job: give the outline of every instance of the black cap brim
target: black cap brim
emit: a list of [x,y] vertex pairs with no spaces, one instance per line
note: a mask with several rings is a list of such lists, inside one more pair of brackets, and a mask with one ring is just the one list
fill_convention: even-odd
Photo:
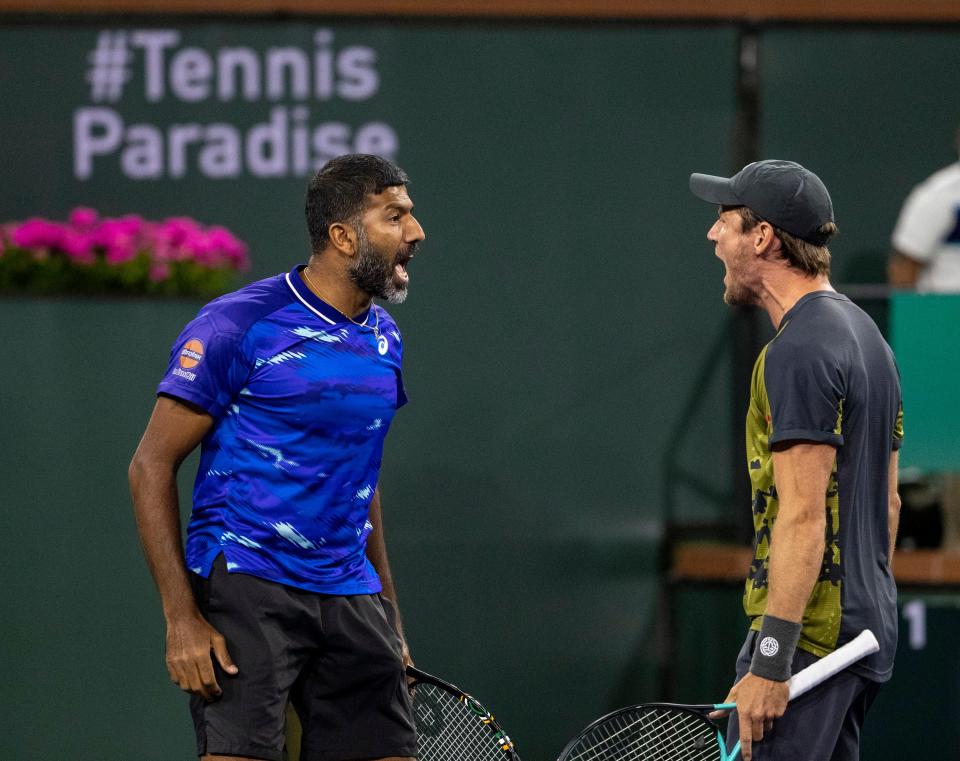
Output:
[[689,186],[692,193],[699,198],[708,202],[720,205],[738,206],[743,205],[734,192],[731,179],[698,173],[691,173],[689,181]]

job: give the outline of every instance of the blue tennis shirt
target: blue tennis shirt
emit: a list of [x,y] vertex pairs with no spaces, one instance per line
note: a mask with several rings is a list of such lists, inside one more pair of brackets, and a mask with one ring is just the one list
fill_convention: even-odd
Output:
[[169,366],[156,392],[199,406],[214,418],[214,426],[203,440],[186,543],[186,562],[191,571],[206,577],[216,556],[223,552],[229,570],[324,594],[363,594],[381,591],[380,581],[365,553],[367,535],[372,531],[368,509],[377,485],[385,437],[396,410],[406,402],[401,370],[403,340],[386,310],[374,305],[356,324],[314,295],[300,279],[300,265],[290,272],[263,280],[210,302],[183,330],[171,350]]

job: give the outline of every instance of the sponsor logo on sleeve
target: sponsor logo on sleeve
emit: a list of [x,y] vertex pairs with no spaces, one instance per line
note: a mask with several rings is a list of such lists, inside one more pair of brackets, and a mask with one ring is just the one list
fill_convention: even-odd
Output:
[[204,359],[204,346],[202,341],[197,338],[191,338],[184,346],[181,351],[179,359],[179,367],[173,369],[172,374],[186,379],[192,381],[196,379],[196,373],[189,371],[197,366]]

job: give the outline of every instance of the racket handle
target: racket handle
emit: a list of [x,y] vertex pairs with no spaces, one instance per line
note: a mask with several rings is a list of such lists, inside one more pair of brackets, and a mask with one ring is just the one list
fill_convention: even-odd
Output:
[[879,651],[879,644],[874,634],[869,630],[864,630],[855,638],[831,653],[794,675],[789,681],[789,700],[795,699],[853,663],[868,655]]

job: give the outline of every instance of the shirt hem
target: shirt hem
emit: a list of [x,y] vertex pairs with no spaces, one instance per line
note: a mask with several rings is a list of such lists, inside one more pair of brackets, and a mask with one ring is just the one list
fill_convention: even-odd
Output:
[[191,404],[200,407],[212,416],[216,418],[223,408],[215,402],[216,401],[205,395],[194,393],[187,393],[185,389],[169,381],[162,381],[158,386],[156,390],[156,395],[165,395]]
[[228,564],[227,572],[248,575],[273,583],[317,594],[336,596],[347,596],[374,594],[382,592],[382,583],[378,578],[365,582],[355,582],[332,584],[314,583],[307,581],[296,581],[289,578],[268,574],[259,569],[245,568],[231,560],[228,553],[221,547],[217,547],[215,552],[209,558],[205,555],[203,561],[197,564],[187,563],[188,570],[195,573],[200,569],[199,575],[205,578],[209,577],[215,557],[223,553]]
[[805,429],[790,429],[777,432],[770,436],[769,441],[769,445],[791,440],[810,441],[817,443],[824,443],[839,447],[844,445],[843,435],[830,432],[820,431]]

